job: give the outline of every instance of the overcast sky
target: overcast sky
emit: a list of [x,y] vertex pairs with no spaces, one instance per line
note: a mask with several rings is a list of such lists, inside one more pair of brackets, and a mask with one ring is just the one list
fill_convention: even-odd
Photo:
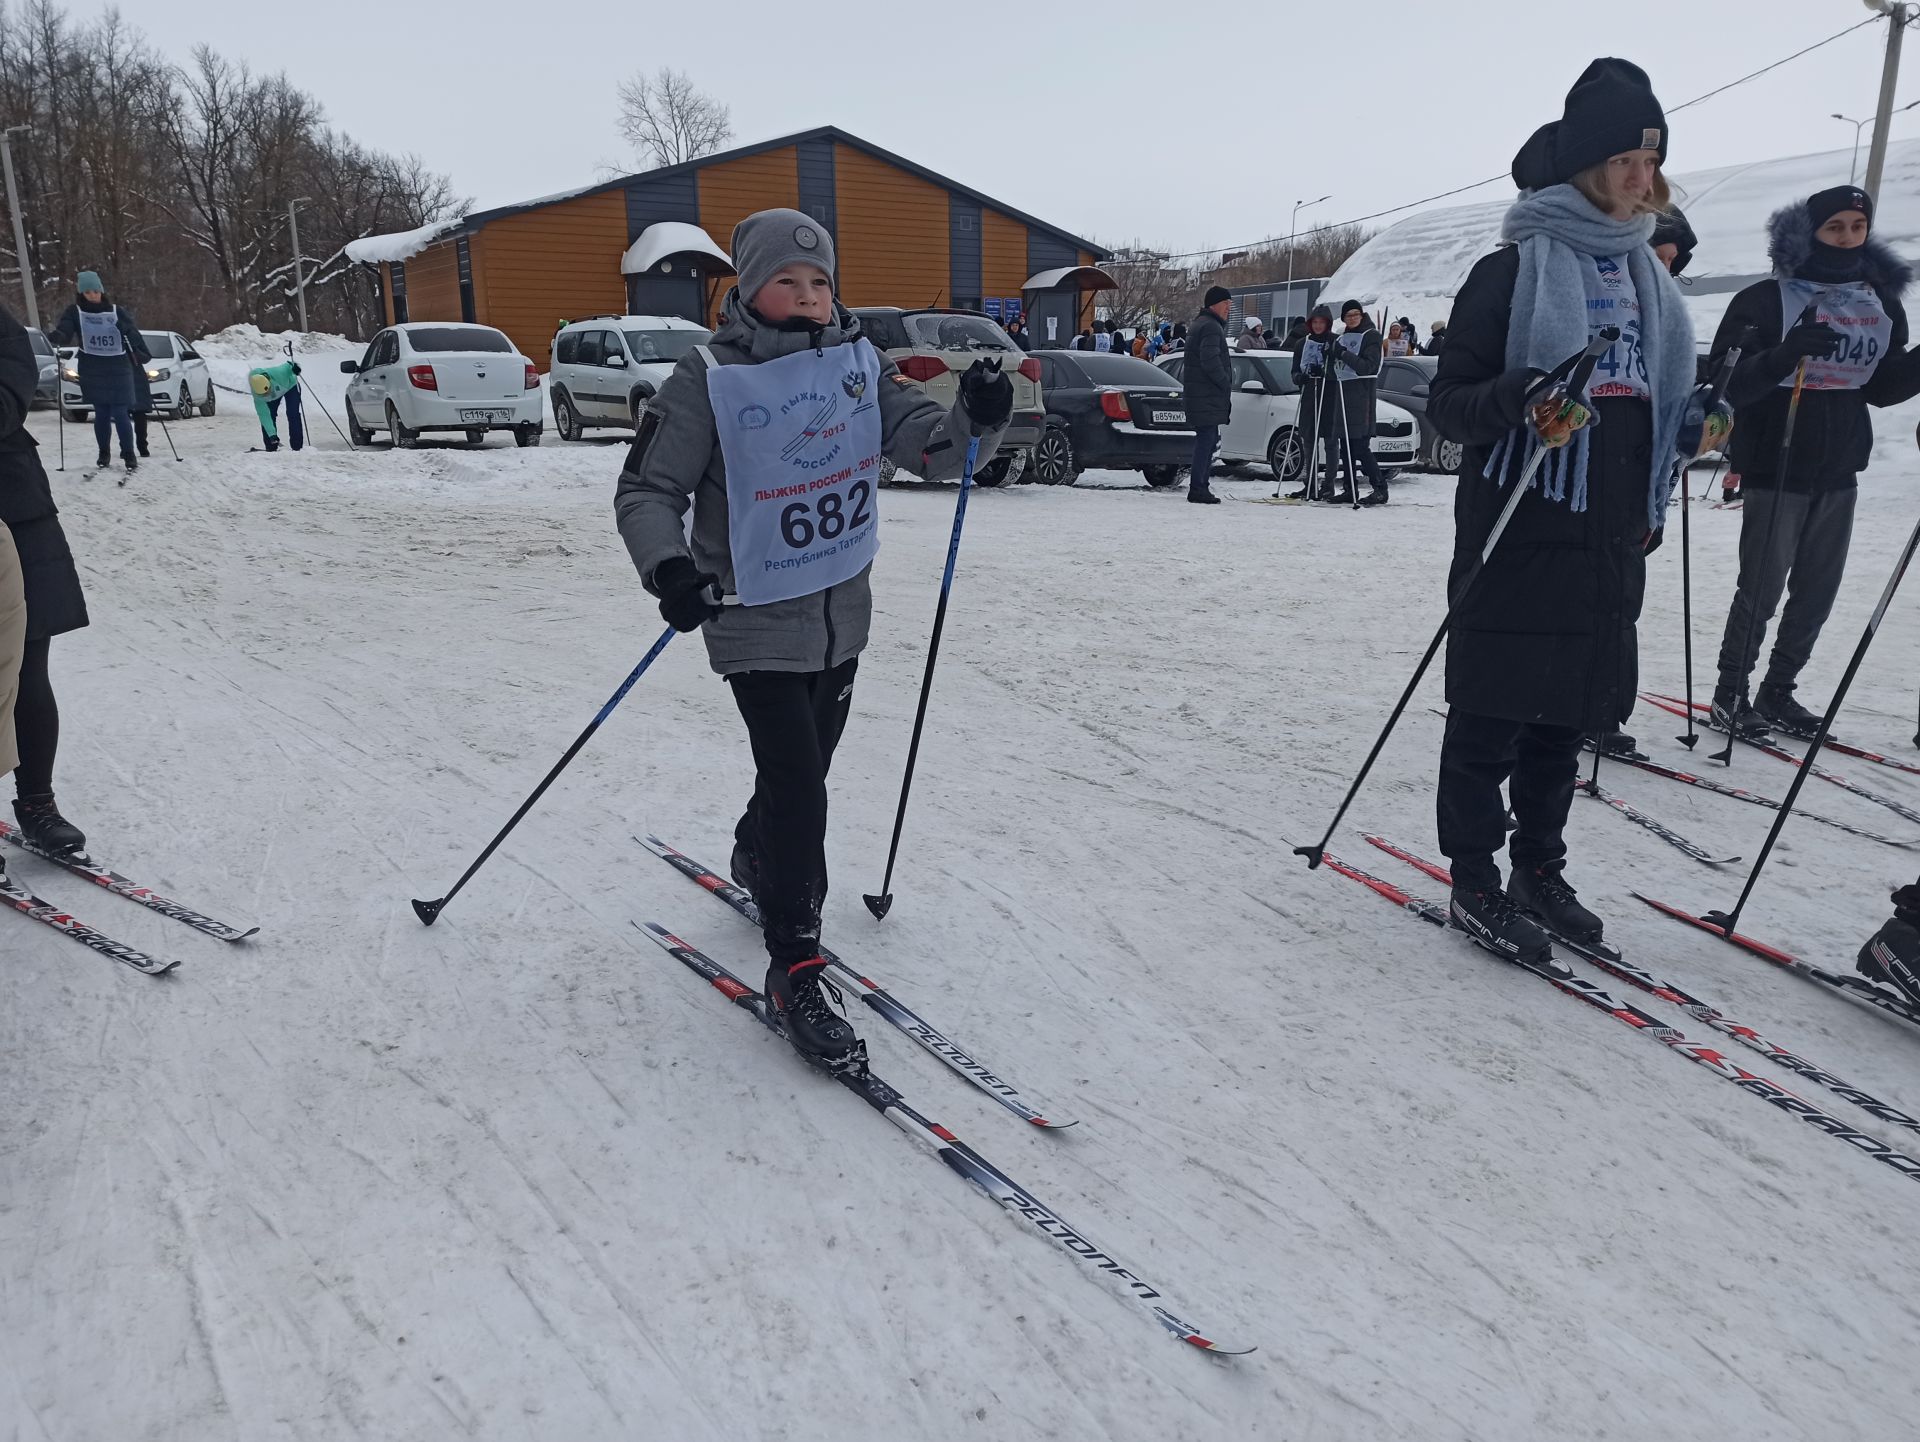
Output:
[[[615,126],[620,78],[670,64],[730,106],[738,143],[831,123],[1079,234],[1109,245],[1137,240],[1180,250],[1232,245],[1287,231],[1293,202],[1332,193],[1300,223],[1349,219],[1503,172],[1531,129],[1558,114],[1564,92],[1593,55],[1620,54],[1646,67],[1668,109],[1869,17],[1859,0],[1372,0],[1162,0],[1072,4],[1043,0],[805,5],[769,0],[571,0],[535,5],[522,0],[128,0],[119,7],[161,51],[181,61],[198,40],[261,69],[279,69],[322,101],[333,125],[372,147],[416,153],[480,207],[519,201],[599,179],[602,162],[630,168]],[[1669,168],[1678,171],[1851,145],[1854,130],[1828,115],[1869,116],[1875,103],[1886,27],[1881,21],[1673,118]],[[1920,45],[1913,45],[1897,104],[1920,96]],[[1920,136],[1919,109],[1894,119],[1893,137]],[[96,0],[70,0],[77,18],[107,8]],[[1460,199],[1498,198],[1492,185]]]

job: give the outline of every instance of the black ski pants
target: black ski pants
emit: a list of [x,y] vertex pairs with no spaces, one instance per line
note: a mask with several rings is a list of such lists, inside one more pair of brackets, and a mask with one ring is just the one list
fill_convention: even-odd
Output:
[[1782,493],[1756,485],[1747,489],[1742,517],[1737,588],[1725,628],[1718,661],[1719,684],[1738,691],[1745,687],[1783,593],[1786,599],[1763,684],[1791,692],[1830,614],[1845,571],[1858,492],[1854,487],[1814,494]]
[[1563,833],[1576,785],[1582,734],[1579,729],[1476,715],[1454,707],[1449,712],[1441,753],[1437,805],[1439,847],[1450,858],[1455,885],[1475,891],[1500,887],[1502,879],[1495,857],[1507,839],[1503,784],[1508,784],[1516,825],[1509,848],[1513,867],[1559,871],[1566,854]]
[[857,657],[836,667],[809,673],[750,671],[729,676],[734,698],[746,724],[756,767],[755,788],[734,835],[756,859],[756,893],[768,955],[775,964],[789,967],[819,954],[821,914],[828,885],[824,845],[827,816],[827,774],[850,710]]
[[51,638],[45,637],[25,642],[19,678],[14,723],[19,763],[14,774],[17,794],[22,797],[44,796],[52,792],[53,772],[59,737],[59,714],[48,671]]

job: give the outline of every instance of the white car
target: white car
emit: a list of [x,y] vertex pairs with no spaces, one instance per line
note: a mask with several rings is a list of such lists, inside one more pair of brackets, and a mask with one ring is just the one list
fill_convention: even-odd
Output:
[[397,448],[414,448],[423,432],[461,432],[469,444],[482,444],[489,430],[511,430],[519,447],[540,443],[543,405],[538,368],[501,331],[487,326],[454,322],[409,322],[388,327],[375,335],[361,361],[342,361],[340,370],[355,377],[347,386],[345,404],[349,434],[354,445],[370,444],[375,431],[386,431]]
[[[181,333],[141,330],[151,357],[145,368],[155,411],[181,421],[197,414],[211,417],[216,411],[215,388],[206,364]],[[60,351],[61,403],[67,421],[84,422],[92,413],[79,387],[79,373],[70,347]]]
[[[1299,429],[1299,393],[1291,377],[1292,353],[1281,351],[1232,352],[1233,383],[1229,424],[1222,428],[1218,458],[1227,464],[1265,463],[1280,480],[1298,480],[1306,439]],[[1418,426],[1412,414],[1397,406],[1376,399],[1371,453],[1383,469],[1405,468],[1415,461],[1419,444]],[[1155,364],[1182,379],[1186,353],[1176,352],[1160,357]]]
[[679,317],[605,315],[567,323],[553,337],[548,384],[558,435],[567,442],[581,439],[589,428],[611,426],[632,429],[646,400],[658,392],[680,358],[712,337],[709,329]]

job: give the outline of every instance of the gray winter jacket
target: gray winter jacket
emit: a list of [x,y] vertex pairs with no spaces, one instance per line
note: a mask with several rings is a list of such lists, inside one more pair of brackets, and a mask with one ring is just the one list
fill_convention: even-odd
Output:
[[[705,362],[696,350],[683,357],[647,408],[619,479],[614,503],[618,527],[646,588],[652,593],[654,572],[670,556],[690,556],[699,569],[719,576],[723,593],[734,593],[726,467],[709,399]],[[861,652],[868,640],[871,606],[868,570],[847,581],[811,595],[751,607],[732,605],[702,627],[712,668],[722,675],[758,670],[809,673],[838,665]],[[883,453],[897,465],[929,481],[958,477],[963,470],[969,422],[958,403],[945,411],[883,357],[879,391]],[[729,319],[707,347],[719,364],[755,364],[813,347],[816,333],[782,331],[760,324],[742,302],[735,289],[721,307]],[[850,344],[862,334],[859,320],[836,305],[836,323],[817,335],[821,345]],[[999,446],[1004,427],[981,436],[976,465],[983,466]],[[690,503],[693,508],[690,545],[684,518]]]

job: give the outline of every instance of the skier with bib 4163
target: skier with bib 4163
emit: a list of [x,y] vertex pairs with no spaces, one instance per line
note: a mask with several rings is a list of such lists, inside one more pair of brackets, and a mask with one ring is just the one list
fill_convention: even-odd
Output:
[[709,343],[686,354],[642,416],[618,485],[615,507],[619,528],[643,582],[670,625],[703,632],[711,666],[728,681],[747,730],[756,768],[755,789],[735,829],[731,876],[756,900],[770,961],[765,990],[776,1019],[796,1049],[817,1063],[844,1064],[859,1054],[854,1029],[824,994],[821,918],[828,882],[824,853],[828,770],[849,713],[858,656],[867,643],[871,611],[869,574],[878,541],[877,482],[882,457],[927,480],[961,475],[971,433],[979,436],[977,465],[992,456],[1011,416],[1013,390],[997,362],[977,361],[959,378],[955,405],[943,408],[881,356],[834,294],[835,255],[831,237],[801,211],[775,208],[747,217],[732,233],[738,282],[722,303],[727,320]]

